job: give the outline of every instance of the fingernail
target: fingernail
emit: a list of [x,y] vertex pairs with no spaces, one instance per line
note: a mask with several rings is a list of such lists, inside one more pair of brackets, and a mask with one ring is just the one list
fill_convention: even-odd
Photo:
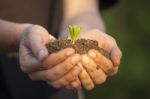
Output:
[[82,62],[85,64],[88,64],[90,61],[88,57],[87,56],[83,56],[82,58]]
[[68,56],[72,55],[74,52],[75,51],[71,48],[69,49],[68,50],[66,54]]
[[96,53],[92,51],[90,51],[89,54],[92,58],[95,58],[96,57]]
[[46,54],[45,50],[43,49],[41,50],[40,51],[38,56],[39,58],[39,60],[43,60],[45,58]]

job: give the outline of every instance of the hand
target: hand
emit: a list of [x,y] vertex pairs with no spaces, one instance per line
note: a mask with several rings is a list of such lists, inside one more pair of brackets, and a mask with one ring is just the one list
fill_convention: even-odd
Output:
[[[79,76],[81,82],[83,87],[88,90],[92,89],[94,88],[94,84],[101,84],[105,82],[108,75],[113,75],[117,73],[119,64],[120,64],[120,60],[122,55],[120,50],[117,45],[114,39],[108,35],[98,30],[92,30],[82,34],[81,34],[79,38],[92,39],[98,41],[99,46],[108,52],[110,56],[110,59],[109,59],[104,56],[99,52],[93,49],[90,50],[87,54],[83,55],[82,56],[82,61],[79,65],[82,67],[83,67],[82,73]],[[73,86],[72,82],[69,87]]]
[[110,36],[107,34],[100,31],[96,29],[93,30],[92,30],[80,35],[80,38],[91,39],[98,41],[99,47],[105,50],[110,56],[110,60],[102,55],[102,54],[95,50],[90,50],[88,54],[94,61],[94,63],[95,61],[97,65],[101,65],[100,68],[102,68],[105,73],[109,75],[112,75],[118,71],[115,69],[115,72],[113,68],[119,68],[118,67],[120,63],[120,60],[122,56],[122,54],[116,43],[115,39]]
[[63,50],[59,52],[48,55],[48,52],[45,46],[45,44],[49,42],[51,39],[55,39],[47,32],[47,30],[40,26],[36,25],[32,25],[25,29],[20,38],[19,58],[20,60],[21,70],[29,75],[29,77],[33,80],[43,80],[45,81],[52,86],[56,88],[64,87],[65,86],[77,77],[81,70],[77,65],[76,67],[76,63],[80,61],[80,56],[79,54],[75,54],[75,52],[73,49],[69,48]]

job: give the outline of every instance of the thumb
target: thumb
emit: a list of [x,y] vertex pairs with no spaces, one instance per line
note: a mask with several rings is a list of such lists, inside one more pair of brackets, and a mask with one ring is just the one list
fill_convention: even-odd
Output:
[[38,60],[42,61],[43,60],[48,56],[48,52],[46,48],[44,47],[46,46],[41,45],[41,49],[40,47],[37,51],[37,56]]
[[48,51],[45,45],[46,44],[43,44],[41,39],[39,38],[35,38],[37,39],[33,38],[35,39],[30,40],[30,42],[29,46],[33,54],[39,61],[43,61],[48,55]]

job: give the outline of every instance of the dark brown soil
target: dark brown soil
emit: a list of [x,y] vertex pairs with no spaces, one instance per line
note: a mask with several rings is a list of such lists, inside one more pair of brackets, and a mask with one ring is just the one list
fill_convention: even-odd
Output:
[[108,58],[109,58],[109,54],[101,48],[99,47],[98,46],[98,42],[94,40],[84,39],[80,39],[76,40],[75,44],[74,44],[70,41],[72,40],[56,40],[47,44],[46,45],[47,48],[49,52],[49,54],[54,53],[66,48],[73,48],[75,49],[77,53],[81,54],[85,54],[86,53],[91,49],[95,49],[99,51],[101,53]]

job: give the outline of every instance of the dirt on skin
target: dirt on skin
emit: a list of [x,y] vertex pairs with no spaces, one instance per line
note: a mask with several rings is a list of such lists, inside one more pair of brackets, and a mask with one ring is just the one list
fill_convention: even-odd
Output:
[[86,54],[90,49],[94,49],[98,51],[103,55],[108,58],[109,58],[109,53],[108,53],[103,49],[98,46],[98,42],[94,40],[86,39],[80,39],[76,40],[75,44],[72,43],[71,40],[65,40],[59,39],[61,40],[56,40],[51,42],[47,44],[46,45],[46,46],[48,50],[49,54],[57,52],[66,48],[71,48],[75,49],[76,52],[80,54]]

